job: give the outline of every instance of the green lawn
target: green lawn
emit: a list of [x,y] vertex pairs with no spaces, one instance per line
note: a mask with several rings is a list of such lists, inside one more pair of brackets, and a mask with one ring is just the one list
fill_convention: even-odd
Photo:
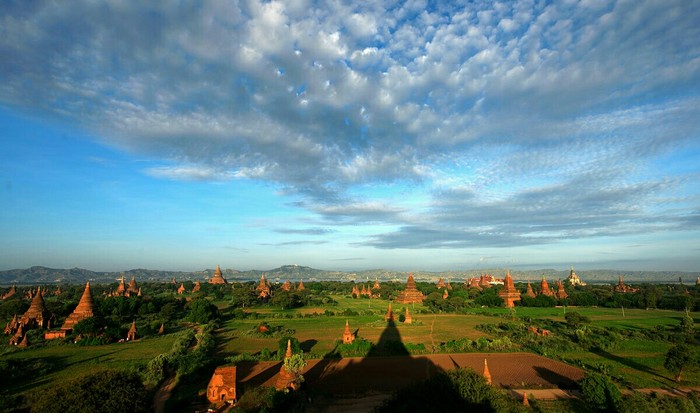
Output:
[[99,346],[80,346],[69,344],[51,344],[46,346],[11,352],[2,356],[5,360],[21,360],[29,362],[33,360],[41,360],[42,364],[48,372],[31,377],[31,379],[11,384],[9,388],[5,389],[12,393],[21,394],[35,391],[55,382],[111,368],[129,369],[146,363],[159,354],[169,351],[178,334],[169,334],[162,336],[148,338],[128,343],[117,343]]

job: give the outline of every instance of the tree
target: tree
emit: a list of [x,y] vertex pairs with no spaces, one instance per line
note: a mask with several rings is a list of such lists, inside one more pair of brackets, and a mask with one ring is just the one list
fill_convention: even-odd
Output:
[[204,298],[199,298],[190,302],[187,306],[189,309],[186,319],[192,322],[204,324],[219,317],[219,312],[217,307],[206,299]]
[[604,412],[614,412],[618,410],[621,405],[622,399],[622,395],[617,387],[608,376],[600,374],[593,373],[587,374],[581,383],[582,394],[584,399],[593,410]]
[[565,319],[568,325],[574,328],[578,327],[582,324],[589,324],[590,320],[588,317],[584,316],[577,312],[573,311],[568,311],[565,316]]
[[304,378],[301,373],[306,366],[306,362],[303,358],[301,354],[293,354],[290,358],[286,358],[284,361],[283,366],[286,371],[294,375],[294,382],[295,388],[297,388],[304,382]]
[[698,364],[698,359],[693,348],[684,344],[677,344],[668,351],[665,358],[664,367],[672,373],[676,382],[680,382],[683,370],[695,368]]

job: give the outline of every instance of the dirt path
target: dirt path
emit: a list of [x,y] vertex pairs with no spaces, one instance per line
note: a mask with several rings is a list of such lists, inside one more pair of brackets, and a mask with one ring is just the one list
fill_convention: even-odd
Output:
[[176,375],[174,374],[169,377],[157,391],[154,396],[154,409],[155,413],[165,413],[165,403],[170,399],[172,391],[175,386],[175,381]]

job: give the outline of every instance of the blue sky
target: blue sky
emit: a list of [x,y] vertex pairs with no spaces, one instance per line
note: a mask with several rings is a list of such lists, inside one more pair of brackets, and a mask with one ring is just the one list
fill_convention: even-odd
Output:
[[116,2],[2,2],[0,12],[0,270],[38,265],[119,271],[134,268],[194,270],[206,268],[266,269],[293,263],[327,269],[453,270],[487,268],[610,268],[624,270],[700,270],[700,18],[700,3],[683,1],[448,2],[261,2],[253,0],[145,4]]

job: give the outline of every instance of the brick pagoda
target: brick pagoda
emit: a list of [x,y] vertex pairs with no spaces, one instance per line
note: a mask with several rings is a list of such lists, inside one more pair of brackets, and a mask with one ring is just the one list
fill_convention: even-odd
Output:
[[509,272],[507,272],[504,282],[504,288],[500,291],[498,295],[504,300],[506,308],[514,308],[514,302],[521,300],[520,293],[515,289],[513,280]]
[[414,303],[422,303],[424,298],[424,294],[416,288],[416,284],[412,274],[410,272],[407,282],[405,290],[399,294],[395,301],[399,303],[405,304]]
[[210,284],[215,284],[219,285],[223,284],[227,284],[227,280],[223,277],[222,272],[219,265],[217,265],[217,266],[212,277],[208,280]]
[[89,282],[87,283],[81,298],[76,308],[69,316],[64,323],[61,329],[67,332],[72,331],[73,327],[80,321],[94,316],[94,305]]

